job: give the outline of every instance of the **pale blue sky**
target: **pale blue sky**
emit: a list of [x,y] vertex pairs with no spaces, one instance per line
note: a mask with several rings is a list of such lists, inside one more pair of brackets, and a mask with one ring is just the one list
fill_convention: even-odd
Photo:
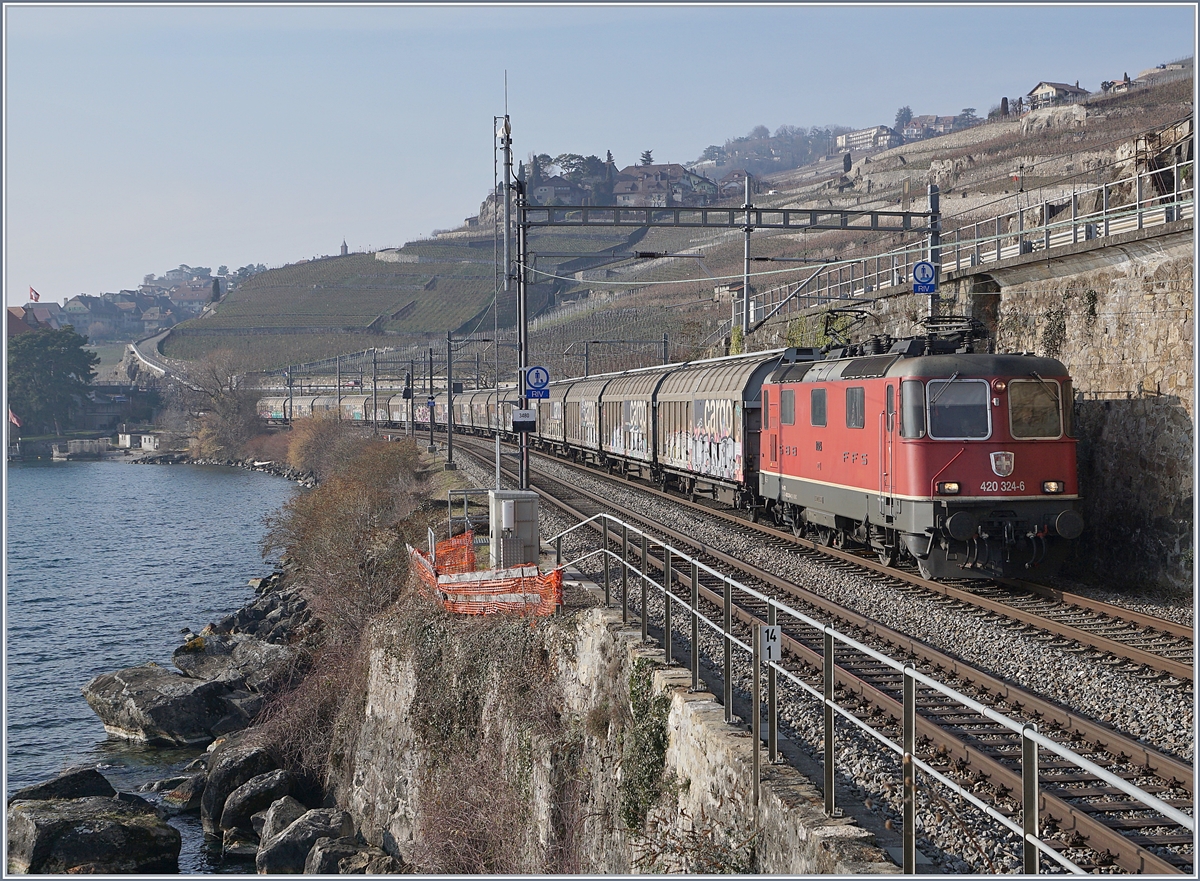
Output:
[[1194,5],[866,5],[840,6],[325,6],[5,6],[5,282],[7,303],[25,303],[31,285],[47,300],[135,287],[146,273],[189,265],[278,264],[336,251],[344,237],[352,249],[393,246],[474,215],[492,183],[493,116],[504,113],[503,77],[507,68],[515,154],[612,151],[620,167],[649,147],[658,161],[693,161],[707,145],[745,134],[755,125],[890,124],[901,104],[921,113],[953,114],[970,105],[982,115],[1002,97],[1025,94],[1040,80],[1071,82],[1096,91],[1100,82],[1193,54],[1196,34]]

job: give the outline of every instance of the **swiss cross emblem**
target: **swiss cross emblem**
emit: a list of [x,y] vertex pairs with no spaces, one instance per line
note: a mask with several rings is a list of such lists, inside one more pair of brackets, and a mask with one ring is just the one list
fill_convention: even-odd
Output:
[[1007,477],[1012,474],[1014,466],[1015,458],[1014,453],[997,451],[990,454],[992,471],[999,477]]

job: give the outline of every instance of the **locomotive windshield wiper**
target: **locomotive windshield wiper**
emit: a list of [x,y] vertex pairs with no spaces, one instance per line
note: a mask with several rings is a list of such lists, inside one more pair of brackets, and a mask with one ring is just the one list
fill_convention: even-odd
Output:
[[956,371],[945,383],[934,398],[929,403],[929,407],[932,408],[948,388],[959,376],[960,372]]
[[1059,397],[1057,393],[1057,387],[1051,384],[1043,378],[1036,372],[1032,372],[1029,374],[1039,381],[1039,383],[1047,389],[1047,393],[1057,404],[1059,401]]

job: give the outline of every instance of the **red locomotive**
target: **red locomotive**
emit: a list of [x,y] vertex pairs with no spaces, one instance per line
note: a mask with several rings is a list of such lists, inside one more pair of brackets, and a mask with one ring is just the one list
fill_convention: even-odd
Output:
[[970,331],[898,340],[877,337],[824,354],[798,349],[795,359],[780,365],[762,386],[759,488],[763,506],[779,525],[813,533],[824,543],[838,545],[851,541],[871,547],[888,563],[910,556],[927,578],[975,578],[1057,567],[1067,544],[1054,538],[1075,539],[1082,533],[1083,520],[1075,508],[1078,496],[1071,382],[1063,363],[1050,358],[974,352]]

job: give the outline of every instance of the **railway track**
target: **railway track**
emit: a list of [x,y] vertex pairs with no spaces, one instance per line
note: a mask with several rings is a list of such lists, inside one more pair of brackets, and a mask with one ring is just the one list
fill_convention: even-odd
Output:
[[[1037,722],[1039,729],[1099,766],[1182,811],[1192,806],[1193,767],[1093,720],[979,670],[907,636],[657,522],[614,507],[609,499],[533,468],[530,485],[573,517],[584,519],[603,510],[627,521],[637,521],[720,571],[734,571],[745,585],[779,598],[813,617],[828,620],[844,633],[897,659],[908,659],[926,673],[1005,715]],[[1078,865],[1096,871],[1186,873],[1192,870],[1192,835],[1108,784],[1060,760],[1042,761],[1040,813],[1045,839]],[[1020,813],[1020,740],[1006,729],[929,689],[917,688],[919,755],[942,772],[988,799],[1005,816]],[[838,657],[839,702],[884,731],[895,730],[901,717],[901,677],[868,656],[843,651]],[[784,629],[785,647],[797,675],[819,686],[824,648],[823,633],[791,624]],[[833,565],[883,568],[878,563],[784,535],[736,517],[737,525],[775,544],[797,545],[809,551],[833,554]],[[721,607],[726,586],[720,579],[700,576],[698,593],[704,600]],[[743,602],[734,611],[745,627],[766,619],[764,610]],[[672,571],[673,592],[682,599],[690,587],[691,572]],[[947,587],[893,570],[884,570],[886,575],[931,585],[934,591]],[[660,572],[666,567],[661,553],[652,552],[646,564]],[[1154,665],[1158,654],[1144,660],[1126,647],[1124,658]],[[698,503],[686,502],[711,514],[722,514]],[[590,476],[603,478],[603,473],[585,469]],[[489,462],[489,452],[472,453]],[[1108,638],[1089,634],[1092,643]],[[671,504],[686,503],[668,494]],[[1073,627],[1058,621],[1051,628]],[[1054,638],[1067,638],[1047,628]]]
[[[683,494],[662,491],[645,482],[621,480],[621,485],[636,487],[639,491],[721,520],[779,546],[793,546],[831,560],[839,561],[927,592],[947,597],[968,607],[1004,617],[1016,623],[1041,630],[1047,634],[1146,668],[1146,678],[1169,679],[1190,686],[1194,681],[1194,628],[1078,595],[1017,579],[954,583],[931,581],[914,572],[881,563],[874,556],[829,546],[758,523],[730,509],[691,500]],[[578,468],[600,480],[609,477],[604,472],[549,458],[563,467]]]

